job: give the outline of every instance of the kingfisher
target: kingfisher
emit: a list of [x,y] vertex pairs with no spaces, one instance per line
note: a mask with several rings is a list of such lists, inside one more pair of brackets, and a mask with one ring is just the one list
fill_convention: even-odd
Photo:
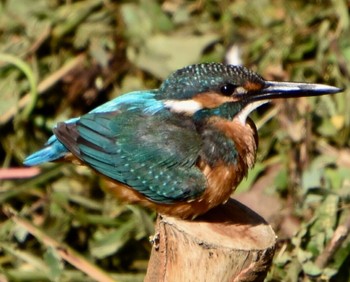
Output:
[[64,161],[85,165],[110,180],[109,191],[119,199],[128,203],[137,203],[153,209],[162,214],[185,219],[192,219],[227,201],[238,185],[255,163],[258,140],[257,130],[249,115],[253,110],[275,98],[293,98],[305,96],[316,96],[341,92],[340,88],[321,84],[290,82],[267,81],[256,73],[242,66],[213,63],[204,63],[187,66],[174,72],[157,89],[131,92],[120,96],[98,107],[86,114],[57,124],[53,129],[53,134],[48,140],[45,147],[29,156],[23,161],[26,166],[35,166],[45,162]]

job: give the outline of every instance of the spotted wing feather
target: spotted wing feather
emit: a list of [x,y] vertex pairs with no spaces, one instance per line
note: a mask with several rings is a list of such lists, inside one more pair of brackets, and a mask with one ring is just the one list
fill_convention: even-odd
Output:
[[54,131],[58,139],[78,158],[102,174],[112,179],[130,186],[153,201],[164,203],[170,203],[182,200],[190,200],[197,197],[206,189],[206,178],[195,165],[200,150],[201,138],[195,131],[181,125],[178,120],[157,115],[146,115],[142,113],[128,112],[122,113],[91,113],[82,117],[74,124],[60,123]]

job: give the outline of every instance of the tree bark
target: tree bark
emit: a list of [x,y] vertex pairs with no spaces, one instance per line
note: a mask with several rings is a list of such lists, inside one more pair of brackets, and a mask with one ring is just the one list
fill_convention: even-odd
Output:
[[191,221],[159,215],[156,225],[156,234],[152,241],[153,247],[145,280],[147,282],[168,281],[166,282],[201,281],[263,281],[271,265],[275,249],[276,237],[275,233],[263,218],[236,200],[231,199],[226,203]]

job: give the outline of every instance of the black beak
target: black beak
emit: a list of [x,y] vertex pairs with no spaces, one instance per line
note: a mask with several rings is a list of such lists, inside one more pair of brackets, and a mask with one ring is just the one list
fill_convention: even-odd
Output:
[[249,100],[257,101],[273,99],[280,98],[293,98],[307,96],[319,96],[327,94],[333,94],[344,91],[344,89],[332,86],[325,85],[321,84],[305,83],[289,82],[284,82],[266,81],[264,87],[258,91],[247,95],[251,96]]

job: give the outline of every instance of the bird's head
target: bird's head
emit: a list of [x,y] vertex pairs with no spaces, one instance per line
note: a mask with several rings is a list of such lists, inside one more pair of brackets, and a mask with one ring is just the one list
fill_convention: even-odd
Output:
[[340,92],[342,89],[327,85],[306,83],[266,81],[258,74],[242,66],[229,65],[218,63],[204,63],[189,66],[178,70],[169,76],[160,87],[159,92],[167,108],[171,111],[191,116],[196,115],[200,113],[212,115],[221,115],[226,118],[231,118],[240,113],[243,123],[249,113],[261,105],[275,98],[286,98],[308,96],[315,96]]

